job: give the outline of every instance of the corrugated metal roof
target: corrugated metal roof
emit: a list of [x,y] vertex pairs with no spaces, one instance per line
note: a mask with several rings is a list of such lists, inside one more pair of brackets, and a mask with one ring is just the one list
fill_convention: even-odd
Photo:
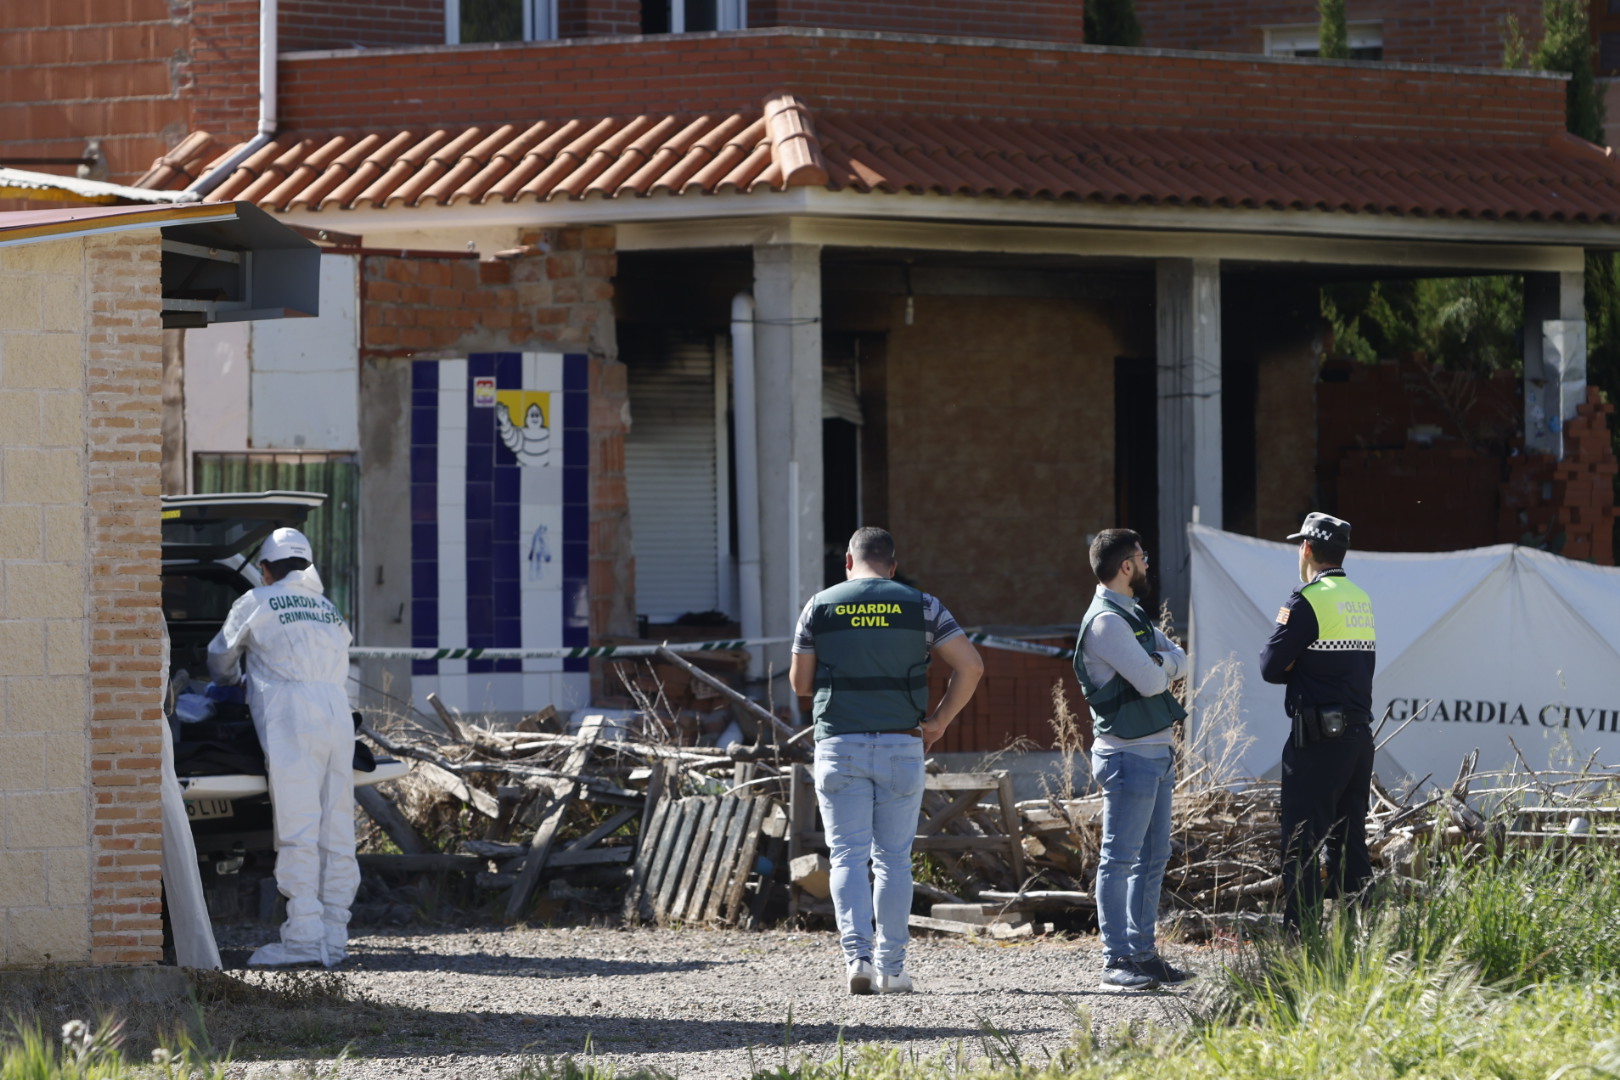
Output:
[[[1610,152],[1562,133],[1542,142],[1481,144],[1273,135],[1209,135],[1192,132],[892,115],[812,112],[792,95],[777,95],[757,113],[547,119],[486,129],[283,134],[247,159],[209,195],[212,201],[245,200],[276,211],[562,200],[775,191],[807,186],[880,194],[932,193],[1013,198],[1570,222],[1620,222],[1620,169]],[[181,188],[226,156],[206,133],[195,133],[158,162],[137,186],[159,189]]]
[[[0,213],[0,246],[17,245],[103,232],[235,219],[238,215],[235,207],[223,207],[215,203],[203,204],[193,203],[185,205],[157,206],[70,207]],[[285,226],[275,223],[276,230],[286,231]]]

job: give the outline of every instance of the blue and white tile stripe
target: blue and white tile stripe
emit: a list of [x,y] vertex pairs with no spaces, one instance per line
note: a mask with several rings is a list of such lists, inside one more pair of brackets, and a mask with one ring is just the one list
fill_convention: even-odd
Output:
[[[413,697],[436,691],[445,702],[474,711],[520,711],[541,700],[571,708],[589,704],[588,660],[576,651],[589,642],[589,524],[588,357],[553,353],[486,353],[459,359],[413,362],[411,395],[412,649],[389,655],[413,660]],[[506,404],[537,406],[546,414],[538,452],[504,442],[496,417]]]

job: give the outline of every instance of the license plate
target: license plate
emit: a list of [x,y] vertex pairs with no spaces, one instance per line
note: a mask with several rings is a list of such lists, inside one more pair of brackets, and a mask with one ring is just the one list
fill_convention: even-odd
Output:
[[226,799],[203,799],[185,802],[188,820],[227,818],[234,816],[234,809],[230,800]]

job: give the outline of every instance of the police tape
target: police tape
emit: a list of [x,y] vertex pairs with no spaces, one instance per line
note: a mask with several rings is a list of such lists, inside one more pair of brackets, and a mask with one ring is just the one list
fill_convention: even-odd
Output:
[[665,648],[673,652],[685,652],[731,650],[755,646],[779,644],[792,641],[788,636],[751,640],[733,639],[699,642],[682,642],[648,645],[616,645],[550,648],[477,647],[445,648],[350,647],[350,659],[417,660],[496,660],[608,658],[650,656]]
[[[789,636],[758,639],[730,639],[700,642],[678,642],[665,645],[615,645],[551,648],[477,647],[447,648],[421,647],[415,648],[354,646],[348,651],[352,659],[432,661],[439,660],[501,660],[627,658],[655,655],[663,647],[674,653],[687,652],[732,650],[791,642]],[[989,647],[1065,659],[1073,658],[1074,650],[1042,645],[995,635],[974,632],[966,635],[971,642]]]
[[1036,643],[979,632],[970,632],[966,635],[972,643],[1003,650],[1020,652],[1060,659],[1073,659],[1076,650],[1055,646],[1041,645]]

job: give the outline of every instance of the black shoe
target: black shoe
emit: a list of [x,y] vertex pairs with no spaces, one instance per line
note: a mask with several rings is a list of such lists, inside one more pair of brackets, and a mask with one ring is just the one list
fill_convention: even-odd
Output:
[[1152,978],[1160,985],[1171,986],[1182,984],[1197,977],[1195,972],[1178,968],[1170,964],[1156,953],[1145,960],[1134,961],[1136,968],[1144,974]]
[[1118,957],[1110,960],[1106,966],[1100,984],[1105,989],[1146,990],[1158,989],[1159,982],[1154,976],[1145,971],[1134,961],[1125,957]]

